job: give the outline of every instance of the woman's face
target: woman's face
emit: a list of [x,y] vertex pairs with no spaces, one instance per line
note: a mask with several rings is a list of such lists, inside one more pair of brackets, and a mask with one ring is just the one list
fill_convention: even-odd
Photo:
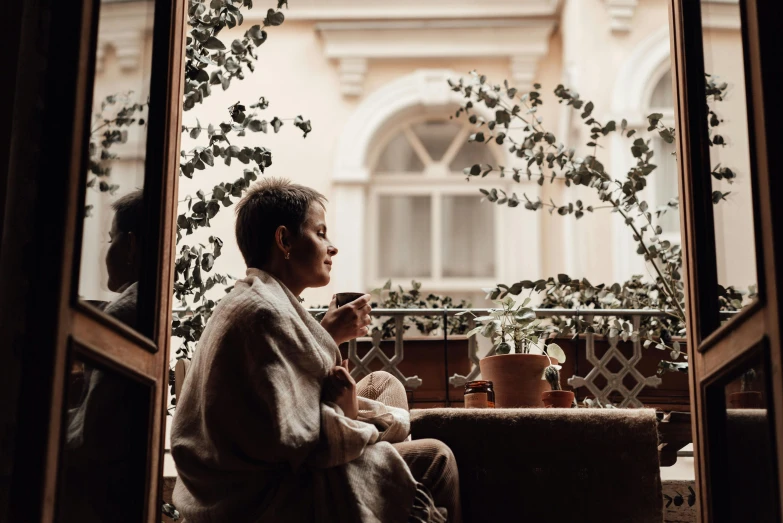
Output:
[[321,287],[327,285],[330,281],[330,275],[332,264],[332,257],[336,255],[338,251],[331,243],[327,236],[327,229],[325,221],[325,211],[322,205],[316,203],[310,206],[306,220],[302,228],[302,235],[292,238],[291,243],[289,263],[293,274],[303,288],[312,287]]
[[117,226],[116,216],[113,220],[111,229],[109,233],[109,248],[107,252],[105,261],[108,274],[108,281],[107,285],[110,291],[114,292],[118,292],[126,285],[134,282],[138,280],[137,245],[135,235],[131,232],[126,233],[119,230]]

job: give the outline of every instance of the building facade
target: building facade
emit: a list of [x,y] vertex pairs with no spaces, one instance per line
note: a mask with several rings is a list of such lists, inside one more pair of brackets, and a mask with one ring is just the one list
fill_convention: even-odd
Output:
[[[647,134],[647,115],[658,111],[669,124],[674,118],[667,1],[661,0],[493,0],[371,2],[298,0],[291,2],[283,26],[268,28],[269,38],[259,49],[258,69],[222,92],[217,85],[206,102],[183,114],[184,126],[228,121],[227,108],[238,101],[250,105],[263,97],[271,103],[259,116],[270,121],[275,115],[285,121],[279,133],[249,133],[239,145],[261,145],[272,150],[273,164],[266,175],[281,176],[317,189],[327,196],[329,233],[339,250],[329,287],[305,291],[307,304],[324,304],[337,291],[364,291],[381,286],[387,279],[407,287],[412,279],[422,282],[424,290],[470,299],[474,305],[486,305],[481,288],[564,273],[596,283],[611,283],[648,272],[625,223],[609,210],[598,210],[581,218],[492,205],[482,201],[478,188],[499,188],[560,205],[580,199],[588,205],[597,203],[590,189],[567,187],[561,178],[539,185],[536,180],[516,182],[491,176],[467,181],[462,169],[477,162],[515,167],[518,161],[506,148],[468,143],[471,126],[465,118],[452,118],[461,101],[446,83],[477,71],[494,83],[506,81],[524,91],[539,82],[544,103],[538,114],[560,142],[586,156],[590,132],[573,109],[558,104],[552,90],[561,83],[595,104],[594,116],[601,122],[626,119],[628,127],[651,139],[658,167],[644,192],[653,209],[664,205],[678,194],[674,146]],[[714,188],[731,194],[719,206],[716,220],[720,281],[743,289],[755,283],[749,186],[743,174],[749,171],[738,3],[724,0],[704,2],[710,55],[706,64],[729,85],[728,97],[718,106],[728,146],[715,149],[715,160],[739,174],[735,184]],[[102,7],[117,10],[118,27],[105,29],[106,42],[99,52],[96,106],[121,75],[149,75],[140,57],[150,38],[143,2],[111,2]],[[245,266],[233,239],[233,212],[220,212],[211,225],[184,240],[190,244],[206,243],[211,234],[226,240],[217,270],[239,278]],[[633,162],[631,140],[615,133],[602,142],[597,155],[612,176],[621,178]],[[180,177],[180,206],[186,207],[185,197],[242,175],[236,164],[197,171],[192,179]],[[132,143],[117,150],[124,167],[116,169],[117,193],[95,193],[95,213],[103,212],[110,201],[135,186]],[[219,36],[227,45],[254,24],[262,23],[266,8],[260,4],[245,14],[244,24]],[[664,237],[679,242],[679,222],[675,212],[661,219]],[[99,276],[82,286],[85,298],[107,299]],[[314,129],[304,140],[289,120],[300,114],[311,121]],[[186,151],[206,140],[184,134],[183,147]],[[106,232],[86,228],[96,250]]]

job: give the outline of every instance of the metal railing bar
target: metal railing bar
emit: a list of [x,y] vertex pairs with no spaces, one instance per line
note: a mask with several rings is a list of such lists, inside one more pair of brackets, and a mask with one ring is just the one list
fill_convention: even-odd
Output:
[[[534,308],[536,315],[540,317],[565,316],[644,316],[651,316],[655,317],[670,316],[675,314],[674,310],[669,311],[654,309],[590,309]],[[470,312],[477,315],[487,315],[494,309],[483,308],[423,309],[412,309],[406,308],[386,309],[376,308],[372,310],[372,316],[438,316],[443,315],[452,316],[462,313]],[[741,311],[719,311],[720,317],[731,317]],[[186,308],[178,307],[172,310],[177,314],[184,314],[190,311]],[[325,312],[327,309],[306,309],[311,313]]]

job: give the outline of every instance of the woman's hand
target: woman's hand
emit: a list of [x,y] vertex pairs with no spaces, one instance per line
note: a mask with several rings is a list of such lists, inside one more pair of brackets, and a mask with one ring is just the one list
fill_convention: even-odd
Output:
[[323,383],[322,398],[325,401],[336,403],[342,410],[345,416],[355,420],[358,416],[358,399],[356,393],[356,384],[348,369],[348,360],[344,360],[341,365],[333,368]]
[[371,315],[371,307],[370,305],[371,295],[367,294],[341,307],[337,308],[336,296],[333,297],[328,309],[323,318],[321,324],[329,333],[338,345],[358,337],[368,335],[370,331]]

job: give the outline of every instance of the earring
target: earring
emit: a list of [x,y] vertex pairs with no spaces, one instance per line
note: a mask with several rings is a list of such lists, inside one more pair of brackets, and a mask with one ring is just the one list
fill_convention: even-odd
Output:
[[288,260],[290,259],[290,252],[286,252],[285,259]]

